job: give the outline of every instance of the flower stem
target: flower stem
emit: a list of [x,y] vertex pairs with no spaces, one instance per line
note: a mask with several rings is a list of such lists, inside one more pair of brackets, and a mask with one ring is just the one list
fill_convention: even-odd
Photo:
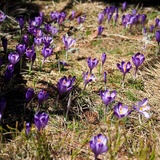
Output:
[[71,102],[71,96],[72,96],[70,92],[68,101],[67,105],[66,118],[67,120],[68,116],[68,113],[70,108]]
[[30,61],[29,68],[29,74],[31,74],[32,66],[32,61]]
[[68,61],[68,52],[66,50],[66,61]]

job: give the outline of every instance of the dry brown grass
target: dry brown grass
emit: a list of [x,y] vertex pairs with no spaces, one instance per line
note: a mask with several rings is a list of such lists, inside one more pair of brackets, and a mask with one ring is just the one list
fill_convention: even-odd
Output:
[[[89,147],[89,142],[91,137],[101,132],[109,138],[109,152],[99,156],[99,159],[114,159],[118,160],[139,159],[147,160],[158,159],[160,158],[159,150],[160,146],[160,117],[159,113],[160,91],[160,62],[159,55],[156,54],[157,49],[157,45],[154,38],[148,43],[145,50],[143,49],[144,43],[144,37],[140,31],[138,31],[133,26],[132,33],[127,30],[125,34],[119,18],[118,26],[106,25],[104,22],[105,29],[102,36],[98,37],[95,37],[95,32],[98,26],[97,19],[97,14],[105,8],[105,4],[100,2],[88,3],[76,3],[70,9],[66,9],[67,15],[73,10],[81,11],[87,15],[86,20],[81,29],[73,33],[72,37],[76,37],[77,41],[74,47],[78,49],[76,53],[70,53],[69,58],[69,66],[66,71],[59,73],[56,68],[47,68],[56,62],[55,55],[51,56],[48,63],[44,65],[44,72],[35,72],[34,76],[25,74],[23,76],[26,81],[27,79],[27,87],[32,87],[38,90],[45,88],[53,95],[49,98],[46,104],[50,117],[49,123],[41,136],[42,138],[42,142],[37,136],[36,131],[33,126],[32,136],[26,138],[24,131],[20,132],[17,131],[17,136],[10,142],[0,145],[0,159],[4,160],[13,159],[18,160],[16,159],[36,160],[43,159],[68,160],[72,159],[79,160],[88,160],[94,158]],[[116,102],[120,101],[131,108],[137,100],[141,100],[146,96],[149,100],[149,104],[151,107],[152,118],[150,120],[142,119],[142,124],[139,125],[137,113],[133,113],[128,120],[124,121],[124,125],[119,125],[117,121],[112,115],[112,112],[109,108],[106,119],[103,118],[103,106],[99,94],[100,89],[103,89],[103,77],[98,75],[99,66],[93,70],[97,77],[97,81],[87,86],[86,92],[87,94],[86,101],[78,95],[83,87],[83,82],[81,76],[83,71],[87,71],[87,66],[86,59],[90,56],[99,59],[101,62],[101,53],[106,52],[107,56],[107,60],[104,66],[103,70],[108,72],[108,77],[107,88],[112,90],[116,89],[117,93]],[[76,91],[75,100],[71,107],[72,113],[72,120],[66,121],[63,115],[53,114],[56,113],[55,105],[56,101],[56,91],[53,91],[49,85],[56,87],[58,80],[64,75],[75,75],[78,80],[78,86]],[[134,69],[125,77],[126,84],[124,88],[121,87],[120,83],[122,75],[117,69],[116,64],[123,60],[130,61],[133,54],[139,52],[145,55],[146,59],[144,63],[140,68],[137,79],[143,83],[136,83],[135,86],[139,85],[144,88],[135,88],[130,80],[133,80]],[[84,119],[77,118],[77,112],[77,107],[82,107],[83,103],[86,103],[90,109],[96,111],[99,115],[99,120],[98,124],[90,124]],[[43,10],[47,16],[52,11],[61,10],[66,6],[66,2],[57,3],[55,2],[37,2],[44,6]],[[57,46],[63,47],[61,40],[62,37],[68,30],[72,26],[76,28],[78,27],[76,20],[66,23],[63,31],[59,33],[55,40]],[[39,61],[37,60],[33,69],[37,68]],[[62,104],[59,108],[63,110],[65,106]],[[139,13],[144,13],[146,9],[142,9]],[[155,152],[155,157],[151,157],[152,152]],[[38,55],[38,59],[41,60],[41,55]],[[61,59],[64,59],[64,55],[61,55]],[[46,83],[42,83],[44,80]],[[88,31],[89,35],[86,34]]]

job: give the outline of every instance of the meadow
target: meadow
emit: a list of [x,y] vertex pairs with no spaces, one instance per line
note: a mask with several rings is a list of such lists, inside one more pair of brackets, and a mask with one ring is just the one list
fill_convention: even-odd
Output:
[[20,159],[31,160],[120,160],[156,160],[160,159],[160,155],[159,151],[160,145],[160,86],[160,7],[144,7],[139,3],[132,5],[125,2],[119,4],[119,6],[102,2],[83,2],[75,1],[71,3],[64,1],[60,2],[48,1],[36,1],[34,2],[43,7],[37,16],[30,18],[23,16],[15,18],[0,11],[0,35],[1,39],[0,52],[0,160],[16,160]]

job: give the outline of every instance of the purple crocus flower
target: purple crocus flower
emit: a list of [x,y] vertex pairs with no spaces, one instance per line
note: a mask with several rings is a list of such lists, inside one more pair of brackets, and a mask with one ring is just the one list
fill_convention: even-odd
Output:
[[99,25],[102,24],[104,17],[104,13],[99,13],[98,16],[98,23]]
[[97,65],[99,61],[95,58],[93,59],[90,58],[92,57],[88,57],[87,60],[88,67],[90,68],[90,74],[92,72],[93,68],[95,68]]
[[98,36],[101,35],[104,29],[104,27],[100,26],[98,26],[98,30],[97,34]]
[[43,58],[44,56],[44,61],[45,61],[47,57],[51,56],[53,52],[53,50],[54,49],[50,48],[43,47],[42,52]]
[[104,72],[104,82],[106,85],[107,81],[107,74],[108,73]]
[[21,30],[21,32],[24,26],[25,22],[25,21],[23,17],[18,18],[16,19],[19,24]]
[[100,96],[103,102],[107,107],[108,105],[108,104],[112,102],[112,100],[113,102],[116,96],[116,91],[111,92],[108,90],[104,90],[106,91],[100,91]]
[[65,76],[63,77],[58,81],[57,86],[59,94],[60,95],[62,95],[72,90],[74,82],[75,82],[76,78],[75,76],[73,77],[69,76],[68,78]]
[[123,12],[126,11],[127,7],[127,2],[124,2],[122,5],[122,10]]
[[68,51],[71,46],[76,42],[76,39],[72,39],[72,37],[68,36],[63,36],[62,40],[65,46],[66,51]]
[[23,37],[23,42],[28,46],[29,46],[30,40],[29,41],[29,37],[26,33]]
[[26,51],[26,55],[30,61],[31,59],[32,61],[32,57],[33,58],[35,54],[35,49],[33,44],[31,48],[27,48]]
[[152,33],[154,29],[154,25],[151,25],[150,28],[150,32]]
[[160,42],[160,30],[156,31],[155,35],[157,43],[158,43],[159,46]]
[[82,74],[84,82],[84,86],[85,84],[84,89],[85,89],[87,84],[90,82],[95,81],[95,77],[94,74],[92,74],[88,72],[85,73],[84,71]]
[[109,23],[112,17],[112,14],[110,12],[107,17],[108,19],[108,23]]
[[38,28],[34,28],[33,33],[34,36],[37,37],[42,37],[43,35],[43,34],[42,30]]
[[25,53],[26,49],[26,45],[24,44],[19,44],[17,45],[16,46],[16,50],[20,56],[20,57]]
[[14,69],[14,65],[13,64],[9,64],[11,65],[8,65],[6,70],[4,74],[4,82],[9,82],[13,76]]
[[139,53],[137,53],[133,56],[132,57],[132,61],[134,64],[136,68],[135,69],[135,78],[138,70],[138,67],[143,63],[145,59],[144,55],[138,52]]
[[119,15],[117,12],[114,17],[115,24],[117,22]]
[[102,134],[98,134],[98,135],[93,137],[90,142],[90,149],[91,147],[93,154],[94,152],[95,158],[97,160],[98,155],[99,155],[106,152],[108,150],[107,143],[107,137],[103,136]]
[[27,29],[29,34],[32,35],[33,35],[33,32],[35,35],[35,30],[37,29],[31,26],[27,26],[29,27]]
[[43,112],[37,112],[34,116],[34,122],[39,132],[41,132],[43,128],[45,128],[48,123],[49,117],[49,115]]
[[47,47],[48,48],[53,41],[53,38],[50,36],[45,36],[44,38],[43,36],[43,40],[45,47]]
[[129,111],[128,106],[123,106],[121,102],[118,102],[118,104],[114,106],[114,113],[118,118],[122,118],[128,116],[130,113],[131,115],[132,110]]
[[84,23],[86,16],[86,15],[82,16],[81,16],[77,18],[78,24]]
[[42,104],[47,98],[48,100],[49,95],[48,92],[42,89],[38,94],[38,100],[39,104]]
[[57,18],[57,22],[59,25],[63,23],[66,17],[66,13],[62,12],[58,14]]
[[8,41],[6,37],[2,37],[1,39],[4,52],[6,55],[7,49]]
[[6,16],[1,10],[0,13],[0,24],[6,17]]
[[102,66],[103,66],[105,62],[107,57],[106,53],[102,53],[101,59],[102,61]]
[[58,12],[52,12],[51,11],[50,16],[53,21],[57,19],[58,15]]
[[31,129],[31,125],[28,121],[28,123],[26,123],[26,134],[28,135]]
[[15,65],[20,59],[20,55],[19,54],[15,52],[11,52],[8,56],[8,59],[11,64]]
[[143,26],[147,17],[147,15],[146,14],[142,14],[141,17],[141,22]]
[[34,89],[30,88],[28,88],[25,95],[27,103],[28,102],[30,102],[34,96]]
[[6,106],[6,100],[4,98],[0,98],[0,121],[2,117],[2,115]]
[[58,33],[58,29],[56,27],[52,27],[51,32],[52,36],[56,35]]
[[0,58],[0,67],[2,64],[2,58]]
[[52,25],[50,24],[45,24],[44,28],[46,32],[50,33],[52,29]]
[[133,16],[136,15],[137,11],[138,10],[134,9],[133,8],[132,13]]
[[128,73],[132,67],[131,63],[130,62],[126,62],[122,61],[121,63],[117,63],[117,66],[119,70],[123,73],[122,83],[124,83],[124,81],[126,73]]
[[135,110],[142,114],[147,118],[150,118],[150,116],[148,112],[146,111],[150,110],[150,106],[147,105],[148,101],[147,97],[146,99],[145,97],[142,101],[138,101],[136,105],[132,107],[135,109]]
[[34,39],[34,43],[38,46],[40,46],[43,42],[43,37],[35,37]]
[[155,20],[155,27],[157,27],[160,21],[159,17],[158,19],[157,17]]
[[29,21],[29,26],[32,27],[36,27],[36,28],[40,27],[40,26],[42,23],[42,17],[40,16],[36,17],[35,17],[34,21],[33,19]]

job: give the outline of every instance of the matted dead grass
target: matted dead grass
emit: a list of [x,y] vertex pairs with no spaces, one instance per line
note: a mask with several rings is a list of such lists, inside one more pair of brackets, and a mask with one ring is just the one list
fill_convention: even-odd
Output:
[[[99,66],[92,71],[97,76],[97,80],[88,86],[86,91],[91,98],[92,102],[89,100],[85,103],[89,103],[90,108],[100,115],[98,124],[91,124],[83,118],[77,120],[74,116],[74,110],[72,114],[72,121],[65,121],[62,114],[51,115],[49,123],[45,130],[44,143],[41,143],[48,146],[41,151],[48,150],[50,159],[65,160],[75,159],[76,160],[89,160],[94,158],[88,143],[91,137],[99,133],[102,133],[109,137],[109,147],[113,149],[108,152],[114,152],[111,158],[111,153],[107,153],[99,156],[99,159],[104,160],[110,158],[120,160],[135,159],[139,160],[138,149],[149,146],[154,146],[147,151],[151,153],[155,147],[156,156],[155,159],[160,157],[159,151],[160,145],[160,117],[159,113],[160,91],[160,60],[159,55],[156,54],[158,47],[154,38],[149,42],[145,39],[140,30],[138,31],[133,26],[132,32],[128,31],[124,32],[123,25],[122,27],[120,18],[116,26],[109,25],[102,23],[105,28],[103,34],[98,37],[94,36],[98,26],[97,14],[107,6],[101,2],[87,3],[81,3],[75,2],[70,9],[66,8],[67,16],[73,10],[80,11],[84,14],[86,14],[86,21],[80,29],[70,34],[77,39],[75,46],[73,47],[77,49],[74,53],[69,53],[69,66],[61,73],[55,68],[50,69],[49,66],[56,62],[54,55],[49,58],[48,63],[44,65],[44,70],[41,72],[36,72],[32,75],[23,74],[23,78],[27,81],[26,85],[29,87],[36,88],[37,91],[43,88],[48,90],[52,96],[46,103],[49,112],[56,113],[54,108],[56,101],[56,90],[51,90],[56,87],[57,83],[60,78],[65,75],[75,75],[78,80],[78,87],[83,89],[82,72],[88,69],[86,60],[88,57],[97,58],[101,62],[101,55],[104,51],[107,55],[107,60],[102,70],[107,72],[108,79],[107,84],[107,88],[113,90],[117,90],[116,102],[120,101],[131,108],[135,103],[137,101],[147,97],[149,100],[149,104],[151,107],[152,118],[150,122],[144,119],[141,125],[138,124],[138,118],[136,113],[130,116],[129,124],[127,124],[118,130],[121,135],[121,140],[117,142],[117,129],[116,127],[118,124],[112,116],[112,112],[110,109],[105,120],[99,111],[104,109],[99,94],[100,89],[104,89],[103,84],[103,76],[99,74]],[[5,160],[10,159],[33,159],[45,159],[45,157],[39,157],[35,151],[37,149],[35,143],[38,144],[33,139],[29,139],[24,138],[24,131],[21,133],[18,132],[18,136],[10,142],[2,145],[0,153],[0,158]],[[140,85],[140,87],[136,88],[132,85],[134,70],[127,74],[125,79],[126,83],[123,89],[120,84],[122,75],[118,70],[116,64],[123,60],[130,61],[133,54],[138,52],[143,53],[146,58],[138,73],[138,79],[136,85]],[[43,6],[44,15],[49,15],[51,11],[60,11],[64,9],[67,2],[56,3],[56,2],[43,2],[36,1]],[[65,22],[63,31],[56,37],[55,42],[56,45],[63,50],[62,37],[65,34],[70,31],[70,27],[78,28],[77,20]],[[72,108],[80,107],[84,102],[84,99],[80,99],[80,106],[76,102],[72,104]],[[37,68],[39,61],[36,61],[34,68]],[[138,12],[144,13],[146,9],[143,9]],[[127,146],[124,142],[127,135]],[[64,59],[64,55],[61,55],[60,59]],[[36,137],[36,132],[34,129],[33,133]],[[40,53],[37,58],[41,59]],[[119,148],[114,149],[118,144]],[[66,107],[62,104],[61,108]],[[144,45],[146,45],[146,49],[144,49]],[[147,155],[143,157],[147,159]],[[130,12],[131,10],[126,11]]]

